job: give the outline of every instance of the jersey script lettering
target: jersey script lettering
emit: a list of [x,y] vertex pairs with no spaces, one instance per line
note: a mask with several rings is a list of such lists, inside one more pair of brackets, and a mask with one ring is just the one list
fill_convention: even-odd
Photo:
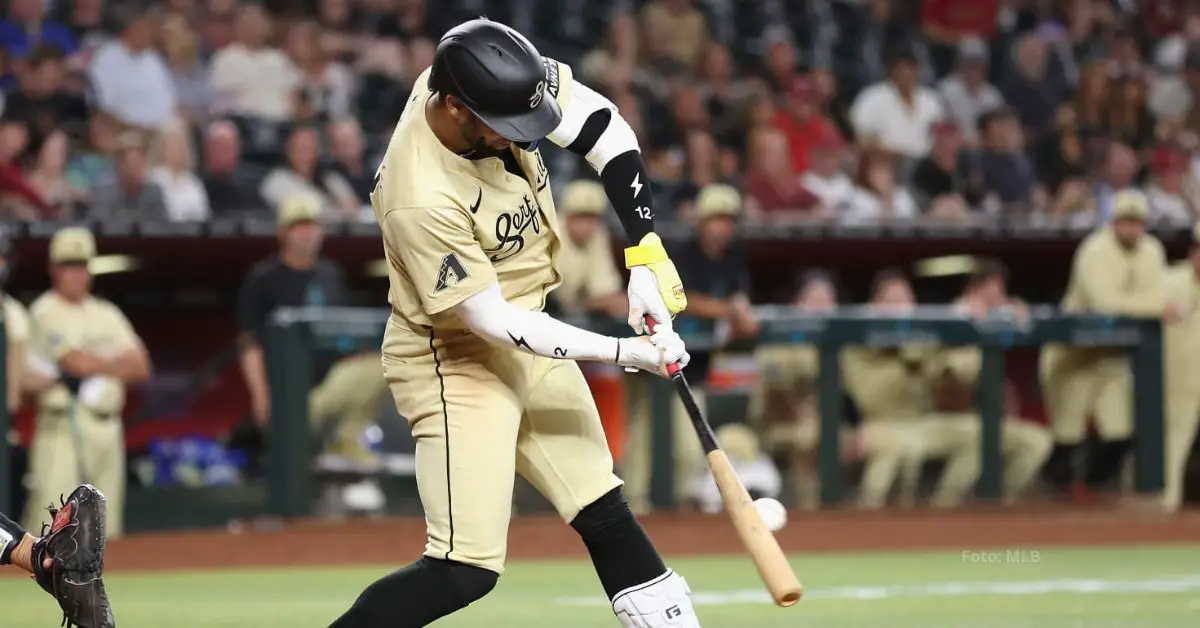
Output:
[[515,211],[508,213],[502,213],[496,218],[495,232],[497,240],[497,245],[486,250],[489,259],[494,263],[508,259],[516,255],[525,247],[525,232],[531,228],[534,234],[540,235],[541,231],[540,207],[526,194],[522,199],[522,203]]

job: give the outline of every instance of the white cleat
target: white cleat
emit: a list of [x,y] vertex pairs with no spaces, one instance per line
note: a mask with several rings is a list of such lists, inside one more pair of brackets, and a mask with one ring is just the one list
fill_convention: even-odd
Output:
[[690,590],[684,578],[669,568],[664,574],[646,583],[629,588],[617,594],[612,601],[613,610],[624,628],[701,628],[689,596]]

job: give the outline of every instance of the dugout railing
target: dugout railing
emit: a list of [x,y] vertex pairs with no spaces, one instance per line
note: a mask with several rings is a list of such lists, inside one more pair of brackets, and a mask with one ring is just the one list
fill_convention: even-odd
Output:
[[[764,326],[756,344],[806,343],[817,347],[820,355],[819,410],[822,425],[818,456],[823,504],[837,504],[846,495],[838,428],[845,416],[839,359],[842,348],[853,345],[892,347],[916,343],[947,346],[976,345],[982,349],[982,367],[976,394],[983,427],[981,442],[983,466],[978,491],[985,500],[1001,497],[1001,424],[1004,413],[1005,354],[1008,349],[1058,343],[1077,346],[1118,347],[1128,350],[1134,375],[1135,457],[1135,489],[1140,493],[1155,493],[1163,487],[1163,373],[1161,324],[1156,320],[1084,315],[1065,315],[1049,307],[1034,308],[1027,322],[999,316],[979,323],[956,314],[943,307],[921,308],[908,317],[882,316],[862,308],[844,308],[829,316],[806,316],[787,308],[769,306],[756,308]],[[300,516],[311,512],[313,489],[311,477],[312,441],[307,419],[308,391],[313,387],[311,355],[314,348],[336,348],[347,353],[378,346],[388,311],[348,308],[297,308],[278,311],[264,339],[274,411],[289,420],[272,420],[268,455],[270,511],[281,516]],[[653,463],[651,500],[659,507],[672,502],[671,421],[665,420],[673,392],[667,380],[657,380],[654,389]],[[716,348],[715,329],[682,317],[676,326],[692,349]],[[583,317],[565,317],[569,322],[611,335],[628,334],[623,321]],[[750,350],[751,343],[742,342],[722,348],[731,351]]]

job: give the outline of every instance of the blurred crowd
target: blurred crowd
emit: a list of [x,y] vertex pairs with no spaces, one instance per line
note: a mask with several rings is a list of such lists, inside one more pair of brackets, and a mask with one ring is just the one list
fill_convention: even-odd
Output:
[[[522,29],[546,53],[572,65],[578,77],[607,95],[636,129],[648,160],[663,218],[688,218],[700,187],[717,182],[738,186],[747,199],[747,220],[836,220],[851,223],[918,218],[953,221],[1017,216],[1091,224],[1111,216],[1116,192],[1135,189],[1149,199],[1150,220],[1190,224],[1200,206],[1200,115],[1192,92],[1200,82],[1200,6],[1189,0],[645,0],[328,0],[246,3],[233,0],[11,0],[0,28],[3,113],[0,119],[0,210],[13,219],[154,219],[185,221],[271,212],[288,197],[311,196],[329,219],[364,219],[375,164],[416,76],[429,65],[439,34],[458,21],[483,14]],[[564,152],[552,156],[558,186],[588,172]]]

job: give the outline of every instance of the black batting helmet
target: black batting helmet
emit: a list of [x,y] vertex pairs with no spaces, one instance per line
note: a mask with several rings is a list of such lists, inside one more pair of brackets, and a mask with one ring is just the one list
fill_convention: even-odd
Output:
[[517,31],[500,23],[481,18],[462,23],[449,31],[442,37],[436,49],[428,84],[431,90],[457,97],[492,130],[513,142],[530,143],[542,139],[557,127],[563,115],[555,98],[559,88],[558,68],[554,62],[544,59],[533,45]]

